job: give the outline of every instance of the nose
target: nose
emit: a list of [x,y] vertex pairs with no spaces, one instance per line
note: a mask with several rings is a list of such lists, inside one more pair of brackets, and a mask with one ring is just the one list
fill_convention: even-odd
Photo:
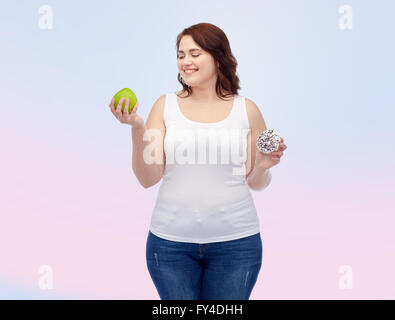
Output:
[[186,57],[188,56],[185,56],[183,60],[182,66],[185,68],[188,67],[192,66],[191,62],[188,60],[191,59]]

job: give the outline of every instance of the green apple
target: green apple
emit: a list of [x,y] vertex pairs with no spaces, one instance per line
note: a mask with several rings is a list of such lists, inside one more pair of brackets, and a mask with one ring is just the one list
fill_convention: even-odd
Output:
[[126,99],[129,98],[129,106],[128,110],[130,114],[137,101],[137,98],[135,94],[132,90],[128,88],[124,88],[116,93],[114,96],[115,101],[114,103],[115,109],[117,108],[119,101],[121,98],[125,98],[123,103],[121,111],[123,112],[124,111],[124,107],[126,103]]

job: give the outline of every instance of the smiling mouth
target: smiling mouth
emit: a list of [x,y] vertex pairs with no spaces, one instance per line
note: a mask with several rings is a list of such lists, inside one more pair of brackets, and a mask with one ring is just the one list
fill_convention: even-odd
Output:
[[197,69],[189,71],[184,70],[184,74],[189,75],[193,74],[199,70]]

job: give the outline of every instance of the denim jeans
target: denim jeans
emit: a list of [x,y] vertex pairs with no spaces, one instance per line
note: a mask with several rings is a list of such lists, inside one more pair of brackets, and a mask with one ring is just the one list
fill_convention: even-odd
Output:
[[162,300],[248,300],[257,279],[262,263],[262,242],[260,233],[250,236],[234,240],[202,244],[171,241],[158,237],[149,230],[146,247],[146,261],[149,272],[159,295]]

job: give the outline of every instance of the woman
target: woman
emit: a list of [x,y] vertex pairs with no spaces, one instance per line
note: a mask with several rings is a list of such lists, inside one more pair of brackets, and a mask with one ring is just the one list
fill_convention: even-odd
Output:
[[132,113],[128,114],[128,99],[122,114],[123,98],[115,111],[114,98],[110,104],[111,110],[120,122],[130,124],[132,128],[133,150],[133,170],[140,183],[146,188],[154,185],[162,179],[148,234],[146,251],[147,267],[161,299],[176,299],[213,300],[248,299],[255,284],[262,262],[262,242],[257,212],[249,189],[262,190],[267,187],[271,179],[270,168],[279,163],[286,147],[282,138],[279,150],[266,155],[256,148],[255,142],[259,134],[267,128],[259,109],[253,101],[238,95],[239,80],[236,74],[237,63],[231,52],[228,40],[223,31],[212,24],[200,23],[183,30],[177,38],[178,79],[183,88],[180,92],[172,92],[162,95],[155,103],[146,122],[136,114],[138,103],[134,107]]

